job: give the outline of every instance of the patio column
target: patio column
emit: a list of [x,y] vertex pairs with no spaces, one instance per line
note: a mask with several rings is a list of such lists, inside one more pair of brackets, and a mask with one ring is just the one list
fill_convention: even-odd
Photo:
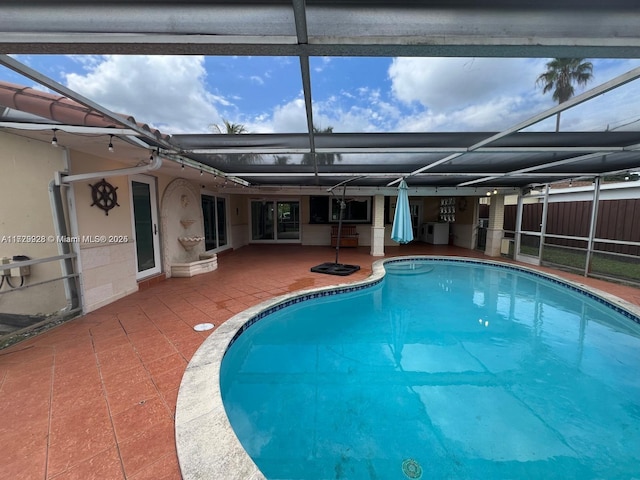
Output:
[[371,249],[370,254],[373,256],[384,256],[384,242],[385,238],[384,215],[384,195],[375,195],[373,205],[373,223],[371,229]]
[[496,257],[500,256],[500,249],[503,236],[504,216],[504,195],[496,195],[491,197],[490,209],[485,251],[484,253],[489,256]]

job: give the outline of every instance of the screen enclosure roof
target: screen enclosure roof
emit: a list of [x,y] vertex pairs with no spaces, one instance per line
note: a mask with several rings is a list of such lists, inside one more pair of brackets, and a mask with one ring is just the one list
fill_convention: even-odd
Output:
[[[243,1],[119,1],[101,2],[77,0],[54,2],[4,1],[0,21],[0,64],[112,120],[145,145],[175,160],[204,168],[251,185],[308,186],[330,186],[345,181],[365,187],[393,186],[404,176],[413,187],[514,188],[640,170],[640,131],[536,132],[528,127],[638,79],[638,68],[500,132],[435,132],[315,133],[310,56],[433,57],[640,58],[640,19],[635,1],[518,1],[502,0],[394,1],[265,0]],[[195,133],[164,136],[139,127],[133,118],[125,119],[15,60],[12,54],[96,54],[288,56],[297,59],[306,113],[306,133],[277,133],[228,135]]]

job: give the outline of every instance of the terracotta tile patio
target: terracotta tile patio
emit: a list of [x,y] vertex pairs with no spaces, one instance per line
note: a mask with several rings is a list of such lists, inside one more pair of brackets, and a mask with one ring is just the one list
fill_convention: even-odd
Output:
[[[334,250],[324,247],[278,246],[259,245],[247,247],[220,257],[218,271],[188,279],[171,279],[150,285],[133,295],[0,352],[0,402],[2,417],[0,432],[0,477],[10,479],[64,480],[71,479],[156,480],[181,478],[174,440],[174,414],[179,385],[187,363],[210,331],[201,333],[192,330],[197,323],[210,322],[218,326],[233,315],[267,298],[302,289],[364,279],[370,274],[372,262],[378,259],[370,256],[368,247],[341,250],[340,262],[360,264],[361,270],[348,278],[310,273],[309,267],[334,259]],[[481,253],[453,247],[417,244],[386,249],[387,257],[411,254],[455,255],[485,258]],[[608,292],[640,306],[640,290],[552,270],[556,274]]]

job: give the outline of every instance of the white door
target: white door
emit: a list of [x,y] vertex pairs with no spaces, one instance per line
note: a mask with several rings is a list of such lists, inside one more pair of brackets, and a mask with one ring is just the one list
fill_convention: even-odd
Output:
[[158,230],[158,216],[155,178],[144,175],[135,175],[130,177],[131,202],[133,225],[133,233],[136,249],[136,262],[137,268],[136,279],[142,279],[157,274],[161,272],[160,248]]

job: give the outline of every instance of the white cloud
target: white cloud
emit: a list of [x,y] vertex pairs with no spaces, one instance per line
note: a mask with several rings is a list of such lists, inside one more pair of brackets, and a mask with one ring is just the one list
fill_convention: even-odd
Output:
[[138,122],[148,123],[166,133],[187,133],[208,132],[210,124],[222,122],[216,105],[231,105],[224,97],[211,94],[206,89],[204,84],[207,73],[204,67],[204,56],[126,56],[110,55],[82,60],[86,73],[70,73],[65,76],[67,86],[94,101],[116,112],[133,115]]
[[[389,66],[387,87],[376,79],[365,85],[343,85],[323,99],[314,98],[314,123],[321,128],[333,126],[335,132],[413,131],[500,131],[554,106],[550,95],[543,95],[534,81],[543,70],[547,59],[457,58],[395,58]],[[65,73],[66,84],[72,89],[117,112],[133,115],[140,122],[145,122],[167,133],[189,133],[210,132],[209,125],[222,122],[220,109],[225,108],[225,118],[245,125],[249,131],[256,133],[283,132],[306,132],[307,120],[302,95],[283,103],[280,98],[273,98],[274,107],[263,106],[260,112],[239,112],[236,103],[241,99],[236,95],[221,95],[206,91],[207,74],[204,57],[150,56],[69,56],[83,70],[79,73]],[[640,98],[640,81],[624,87],[562,114],[562,129],[598,130],[637,120],[636,99]],[[636,66],[636,61],[594,61],[594,80],[590,88]],[[245,76],[255,84],[263,85],[268,72],[263,75]],[[548,121],[530,128],[551,130],[555,125],[553,120]],[[319,69],[328,66],[332,59],[324,57],[318,63]]]
[[399,100],[408,104],[418,102],[424,107],[438,111],[466,108],[470,104],[484,103],[497,96],[506,97],[536,92],[535,80],[542,70],[543,60],[492,58],[395,58],[388,70],[393,95]]
[[500,131],[528,118],[554,104],[545,98],[535,84],[536,77],[544,70],[545,59],[475,58],[395,58],[389,69],[392,95],[397,99],[412,108],[412,112],[399,121],[397,131]]
[[272,131],[279,132],[296,133],[307,132],[307,126],[306,113],[304,101],[302,98],[297,98],[292,101],[286,103],[275,107],[273,113],[271,125]]
[[[513,126],[556,105],[549,94],[544,95],[535,81],[544,70],[548,59],[460,58],[395,58],[389,69],[389,77],[393,96],[412,111],[398,123],[398,131],[499,131]],[[616,125],[624,122],[624,118],[634,119],[640,85],[629,85],[562,113],[561,130],[604,130],[607,124]],[[586,88],[576,87],[576,95],[594,87],[636,66],[637,62],[616,60],[594,61],[594,79]],[[548,120],[532,126],[529,130],[551,130],[555,128],[555,116]]]
[[319,73],[325,70],[325,69],[331,62],[331,57],[330,57],[322,56],[324,57],[320,57],[320,63],[316,65],[313,69],[314,71]]
[[545,99],[535,85],[535,80],[544,67],[544,60],[492,58],[395,58],[389,68],[392,95],[412,111],[400,117],[396,127],[396,131],[499,131],[510,127],[547,108]]

